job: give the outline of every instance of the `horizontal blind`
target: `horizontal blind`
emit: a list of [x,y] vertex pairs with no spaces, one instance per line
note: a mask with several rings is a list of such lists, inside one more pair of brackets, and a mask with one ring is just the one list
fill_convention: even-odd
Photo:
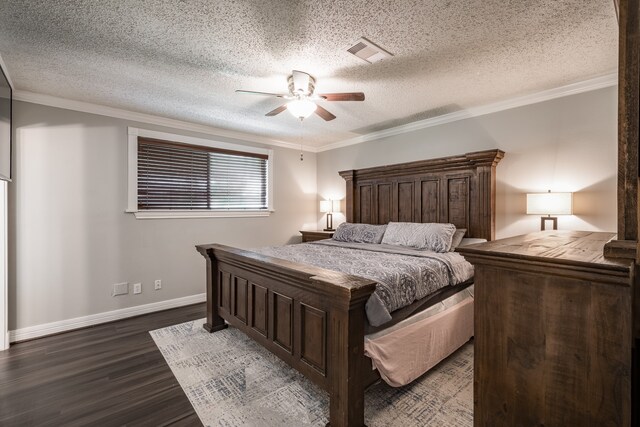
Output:
[[268,159],[266,155],[218,149],[207,147],[138,138],[138,210],[246,210],[267,209],[267,175]]

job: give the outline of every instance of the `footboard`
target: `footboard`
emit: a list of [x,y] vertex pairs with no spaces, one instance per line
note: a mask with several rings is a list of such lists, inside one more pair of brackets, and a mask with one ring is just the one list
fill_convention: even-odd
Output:
[[371,373],[371,361],[364,356],[365,303],[375,289],[375,283],[358,277],[274,258],[222,245],[197,245],[198,251],[207,259],[207,322],[204,326],[210,333],[226,328],[225,321],[241,330],[329,393],[330,397],[330,425],[335,426],[364,426],[364,389]]

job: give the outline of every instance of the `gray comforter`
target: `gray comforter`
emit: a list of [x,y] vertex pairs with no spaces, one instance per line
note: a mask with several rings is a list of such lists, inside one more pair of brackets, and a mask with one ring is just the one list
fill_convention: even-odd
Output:
[[379,326],[391,320],[391,313],[429,295],[434,292],[450,284],[456,285],[473,277],[473,266],[459,254],[454,252],[438,253],[392,245],[338,242],[331,240],[323,240],[318,242],[254,249],[252,251],[270,256],[295,262],[304,263],[331,270],[363,277],[377,282],[376,290],[366,304],[366,312],[370,325]]

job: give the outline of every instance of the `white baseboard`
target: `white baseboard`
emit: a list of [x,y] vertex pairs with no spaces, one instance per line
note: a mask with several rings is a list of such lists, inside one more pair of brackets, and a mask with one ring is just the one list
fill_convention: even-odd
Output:
[[206,293],[200,293],[195,295],[126,308],[85,316],[38,325],[9,331],[9,339],[10,343],[36,338],[67,331],[136,316],[202,302],[206,301]]

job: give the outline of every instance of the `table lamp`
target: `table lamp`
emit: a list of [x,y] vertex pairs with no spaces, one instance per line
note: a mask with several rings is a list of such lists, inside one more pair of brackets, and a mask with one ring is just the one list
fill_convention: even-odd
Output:
[[320,211],[327,214],[327,226],[323,231],[334,231],[332,223],[332,212],[339,212],[339,201],[333,200],[324,200],[320,202]]
[[549,191],[546,193],[527,193],[527,214],[548,215],[541,217],[541,230],[545,230],[546,221],[552,221],[553,225],[553,230],[557,230],[557,217],[552,215],[572,215],[572,193],[568,192],[562,193]]

